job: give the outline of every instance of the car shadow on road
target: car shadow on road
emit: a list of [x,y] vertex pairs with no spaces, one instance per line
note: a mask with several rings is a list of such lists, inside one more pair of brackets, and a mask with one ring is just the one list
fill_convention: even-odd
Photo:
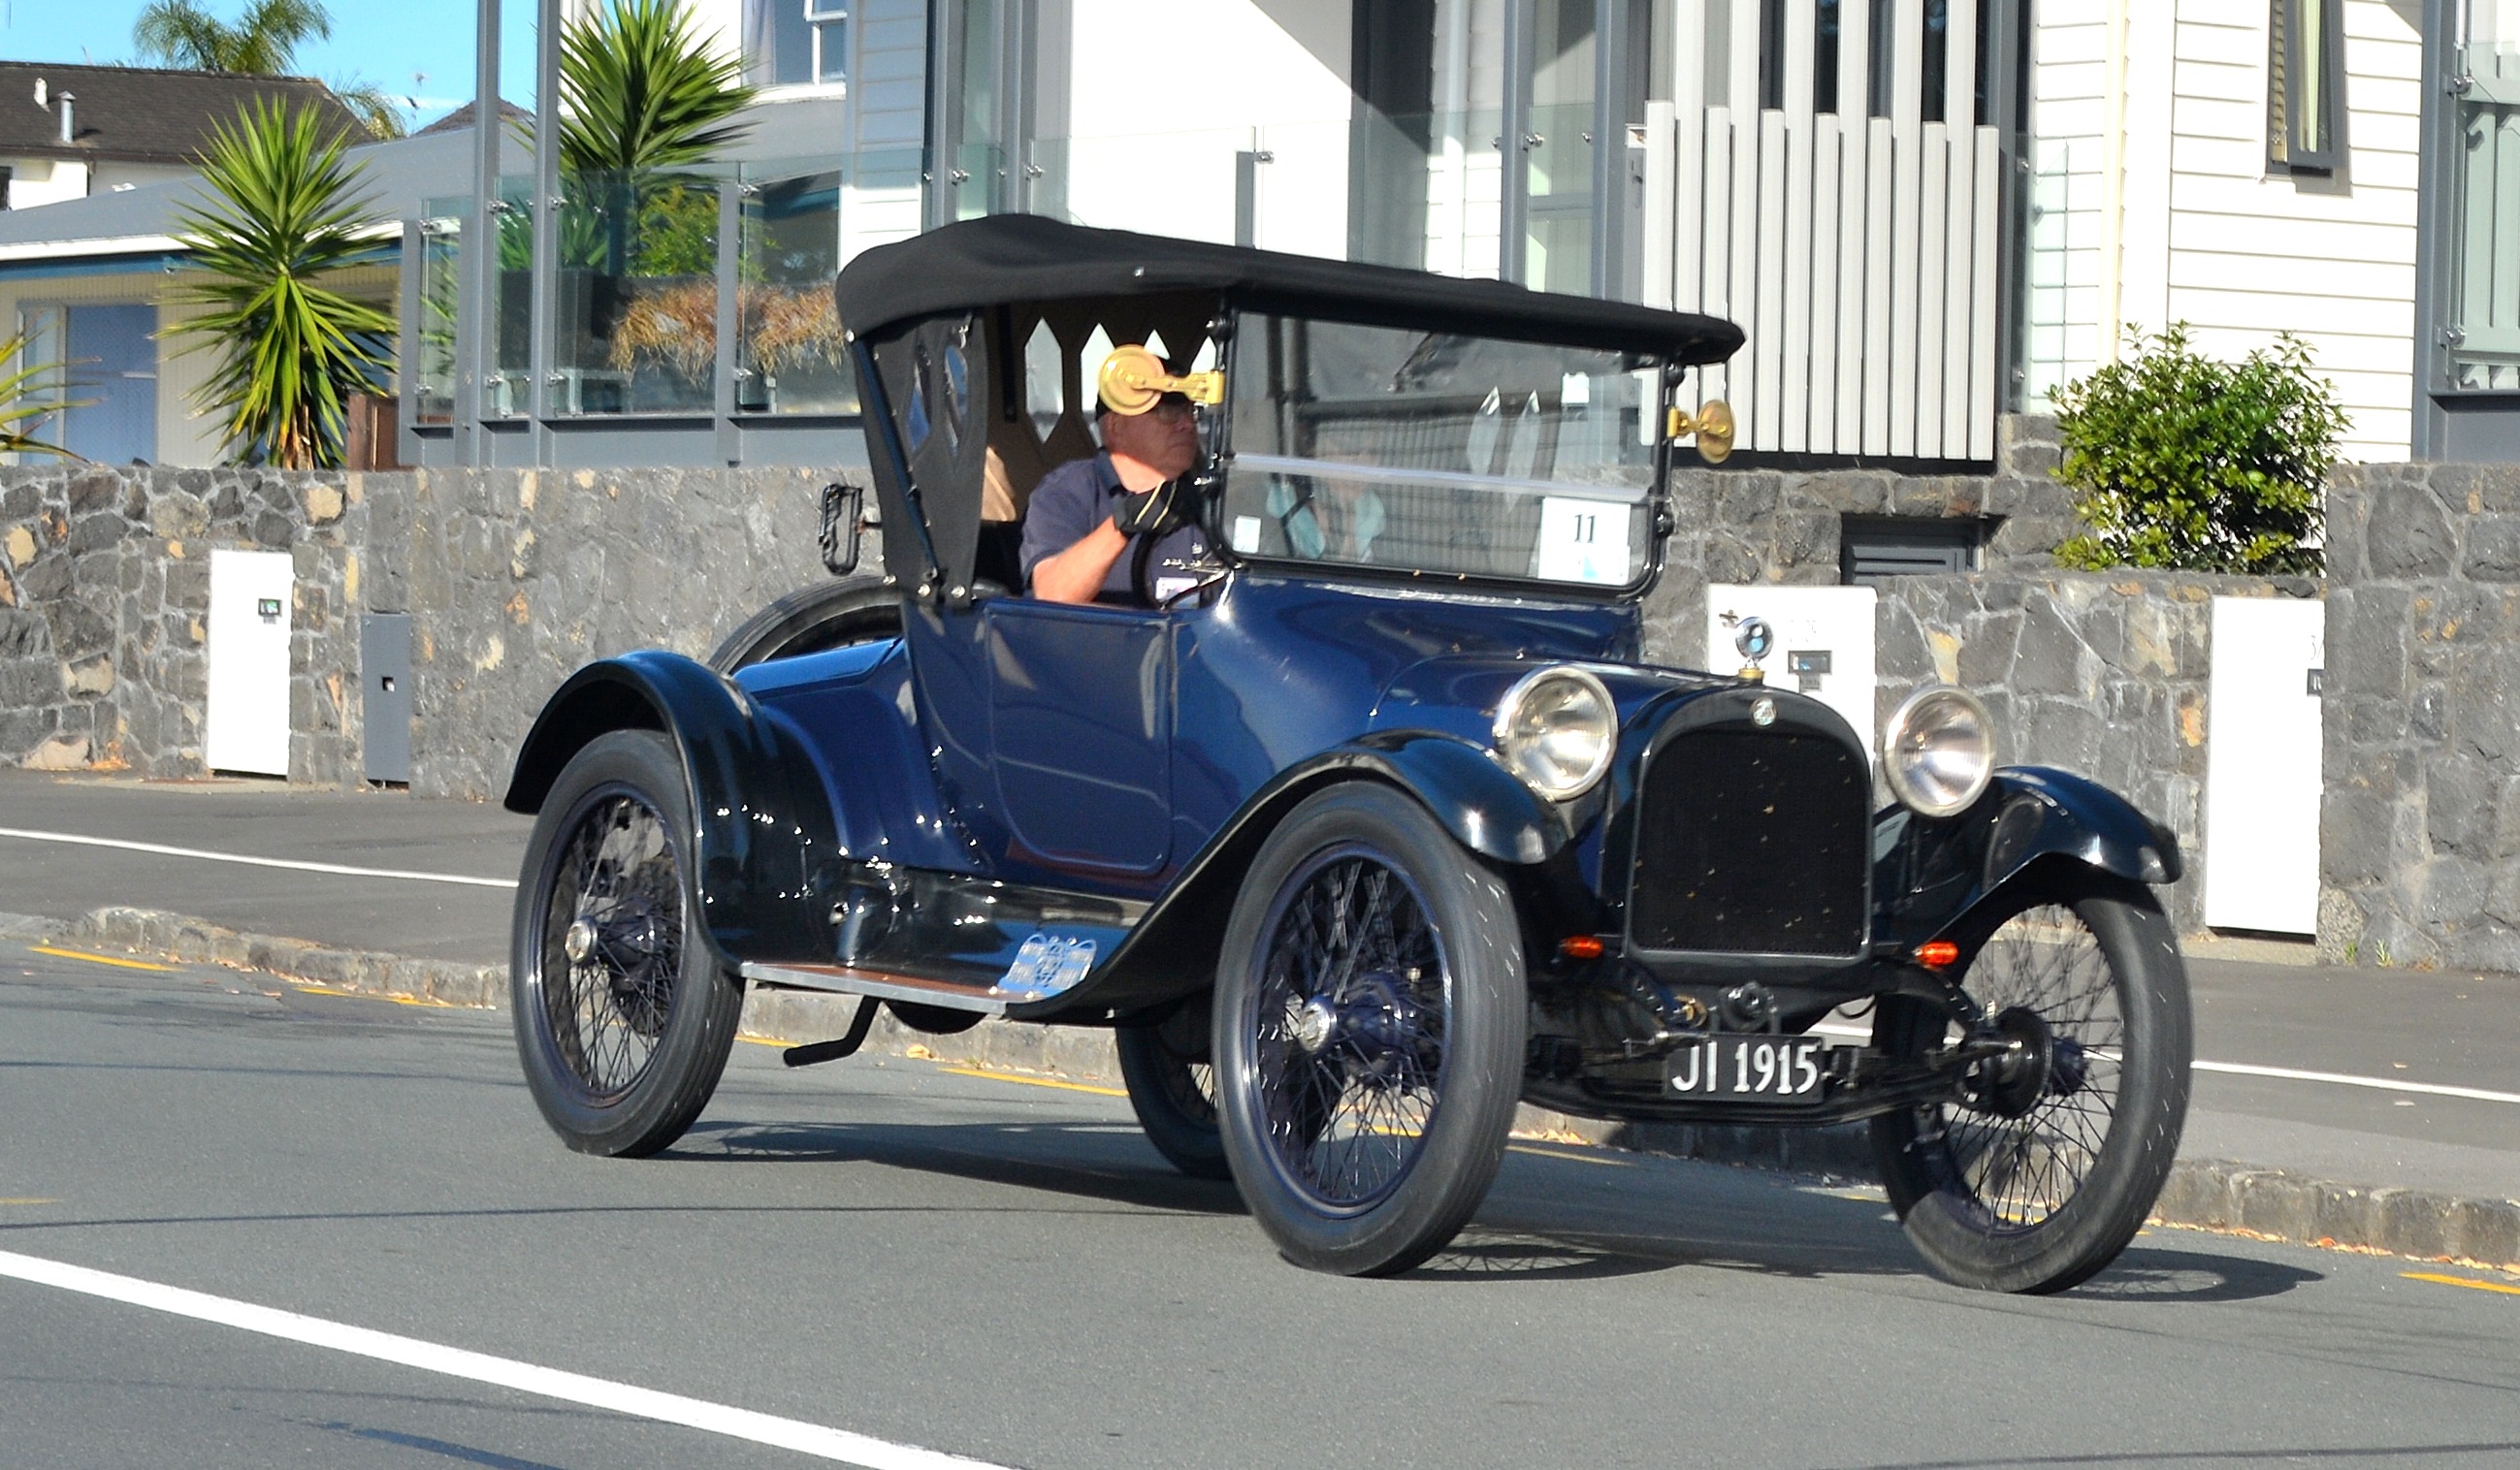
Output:
[[1159,1164],[1136,1131],[1099,1124],[938,1124],[725,1123],[702,1121],[658,1160],[706,1162],[869,1163],[1175,1213],[1225,1215],[1244,1213],[1232,1183],[1191,1180]]
[[[1452,1245],[1403,1279],[1435,1283],[1612,1278],[1695,1267],[1797,1278],[1854,1274],[1926,1278],[1925,1270],[1878,1197],[1793,1176],[1684,1160],[1517,1146],[1479,1216]],[[1145,1210],[1212,1216],[1246,1213],[1233,1184],[1186,1179],[1162,1163],[1134,1128],[1096,1123],[939,1124],[746,1123],[703,1121],[660,1160],[694,1163],[868,1163]],[[2074,1300],[2144,1303],[2233,1302],[2278,1295],[2323,1278],[2312,1270],[2203,1249],[2164,1249],[2138,1241],[2113,1267],[2072,1293]]]

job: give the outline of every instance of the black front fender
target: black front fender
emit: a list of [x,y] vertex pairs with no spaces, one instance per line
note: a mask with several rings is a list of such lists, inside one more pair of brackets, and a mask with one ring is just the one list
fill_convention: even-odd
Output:
[[505,805],[514,812],[536,814],[567,762],[587,743],[613,729],[642,728],[663,731],[680,748],[698,850],[694,860],[704,931],[720,960],[731,965],[746,959],[805,961],[829,958],[828,914],[817,898],[816,869],[839,855],[831,813],[803,745],[726,678],[693,659],[652,649],[597,662],[578,670],[548,702],[520,748]]
[[1875,941],[1908,949],[1964,926],[1962,917],[2008,884],[2067,864],[2131,884],[2160,885],[2178,881],[2184,869],[2176,836],[2114,792],[2087,779],[2051,768],[2010,767],[1999,769],[1985,795],[1968,810],[1949,819],[1926,819],[1897,806],[1876,815],[1874,830]]
[[1418,800],[1470,852],[1514,868],[1540,865],[1564,850],[1572,835],[1567,818],[1487,755],[1483,748],[1453,735],[1420,732],[1378,733],[1318,754],[1283,771],[1251,798],[1203,847],[1129,935],[1095,981],[1058,1002],[1039,1002],[1043,1011],[1083,1003],[1121,1011],[1157,1004],[1205,988],[1213,978],[1219,945],[1247,869],[1270,833],[1304,797],[1341,780],[1370,780],[1397,786]]

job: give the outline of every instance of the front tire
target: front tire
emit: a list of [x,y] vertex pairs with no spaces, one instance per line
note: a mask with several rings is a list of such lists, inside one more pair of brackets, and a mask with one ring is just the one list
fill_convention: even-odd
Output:
[[1483,1200],[1500,1165],[1518,1093],[1527,1027],[1525,967],[1514,905],[1504,884],[1409,795],[1379,784],[1348,782],[1305,799],[1268,838],[1246,875],[1224,940],[1215,1003],[1213,1044],[1222,1133],[1233,1175],[1256,1220],[1288,1259],[1310,1269],[1351,1275],[1391,1275],[1418,1266],[1449,1242]]
[[549,1124],[572,1149],[605,1156],[646,1156],[681,1136],[706,1104],[731,1053],[742,998],[742,980],[716,963],[698,919],[692,876],[696,846],[679,757],[665,737],[653,731],[609,732],[584,746],[563,770],[545,801],[527,848],[512,932],[511,1009],[526,1082]]
[[[1873,1119],[1870,1135],[1886,1191],[1912,1243],[1936,1275],[1971,1288],[2033,1294],[2059,1292],[2081,1283],[2114,1260],[2144,1223],[2175,1160],[2188,1100],[2192,1046],[2190,1003],[2183,965],[2170,925],[2147,892],[2131,889],[2076,896],[2028,892],[2015,898],[1959,980],[2003,1037],[2021,1040],[2021,1058],[1973,1063],[1963,1087],[1966,1101],[1906,1110]],[[1888,998],[1875,1022],[1875,1044],[1901,1057],[1923,1058],[1958,1038],[1941,1007],[1910,998]]]

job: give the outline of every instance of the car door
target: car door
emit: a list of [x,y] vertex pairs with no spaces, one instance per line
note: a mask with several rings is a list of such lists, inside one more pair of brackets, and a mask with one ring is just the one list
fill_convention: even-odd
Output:
[[1090,874],[1154,874],[1164,868],[1170,855],[1173,678],[1169,617],[1142,609],[1056,603],[1028,598],[997,598],[982,604],[989,664],[993,775],[1016,855],[1055,869]]

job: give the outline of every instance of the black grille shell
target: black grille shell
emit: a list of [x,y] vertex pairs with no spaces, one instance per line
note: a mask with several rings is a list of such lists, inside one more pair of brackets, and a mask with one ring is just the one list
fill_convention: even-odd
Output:
[[1865,755],[1842,739],[1812,729],[1725,727],[1680,731],[1648,754],[1638,800],[1628,913],[1630,946],[1640,951],[1845,957],[1860,953],[1868,934],[1870,780]]

